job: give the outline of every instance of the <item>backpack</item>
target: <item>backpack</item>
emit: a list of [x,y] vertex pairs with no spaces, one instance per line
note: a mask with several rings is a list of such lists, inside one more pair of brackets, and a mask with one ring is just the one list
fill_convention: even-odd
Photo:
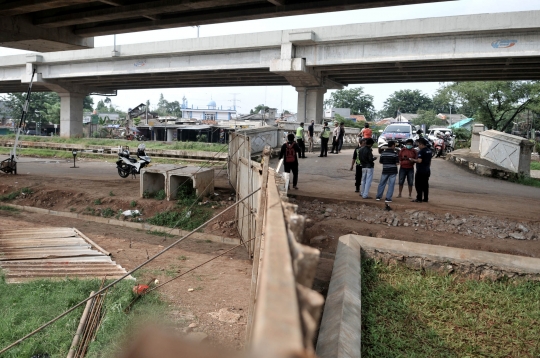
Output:
[[286,163],[292,163],[296,161],[296,153],[294,149],[294,144],[292,144],[286,143],[285,160]]

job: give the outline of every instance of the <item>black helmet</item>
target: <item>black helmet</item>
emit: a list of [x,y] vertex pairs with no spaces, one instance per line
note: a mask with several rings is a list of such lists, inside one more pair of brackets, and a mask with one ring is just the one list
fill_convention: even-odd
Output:
[[422,129],[418,129],[416,133],[420,135],[421,133],[422,135],[423,131]]

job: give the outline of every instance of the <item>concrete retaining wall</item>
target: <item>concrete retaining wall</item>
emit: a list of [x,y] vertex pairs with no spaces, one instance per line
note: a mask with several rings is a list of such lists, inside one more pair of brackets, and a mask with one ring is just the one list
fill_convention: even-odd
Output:
[[531,155],[533,147],[533,143],[523,138],[516,136],[493,130],[480,132],[480,141],[479,146],[480,158],[485,159],[512,172],[522,175],[530,176],[530,169]]

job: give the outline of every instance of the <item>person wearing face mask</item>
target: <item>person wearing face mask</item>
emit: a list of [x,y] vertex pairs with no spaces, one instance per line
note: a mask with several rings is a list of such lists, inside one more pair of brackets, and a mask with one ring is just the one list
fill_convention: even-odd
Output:
[[401,150],[398,156],[400,164],[399,175],[399,192],[397,198],[401,198],[405,179],[407,179],[407,181],[409,192],[409,199],[412,199],[412,192],[414,177],[414,163],[408,159],[417,159],[417,152],[413,148],[413,139],[407,139],[405,143],[405,147],[401,149]]

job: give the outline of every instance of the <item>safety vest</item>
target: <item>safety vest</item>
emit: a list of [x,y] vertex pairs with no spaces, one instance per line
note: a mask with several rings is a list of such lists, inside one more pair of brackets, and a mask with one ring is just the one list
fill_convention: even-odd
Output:
[[356,150],[356,159],[355,161],[356,165],[361,165],[360,156],[360,151],[362,147],[358,147]]
[[299,126],[296,131],[296,139],[302,139],[303,141],[304,137],[304,131],[303,127]]
[[330,129],[327,127],[323,127],[322,133],[321,134],[321,138],[329,138],[330,136]]

